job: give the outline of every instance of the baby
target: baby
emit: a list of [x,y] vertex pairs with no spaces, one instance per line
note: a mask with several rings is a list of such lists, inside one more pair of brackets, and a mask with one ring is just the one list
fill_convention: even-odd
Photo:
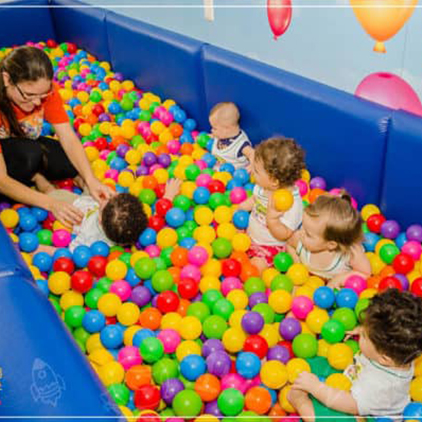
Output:
[[248,137],[244,131],[240,129],[239,124],[240,114],[236,105],[231,102],[222,102],[214,106],[210,113],[209,119],[212,130],[211,135],[215,138],[211,152],[217,159],[221,163],[227,162],[233,164],[236,169],[248,167],[253,158],[253,150],[252,145]]
[[308,268],[310,272],[329,281],[328,286],[338,288],[344,285],[345,280],[351,275],[356,274],[366,278],[371,275],[371,267],[361,243],[363,239],[362,222],[359,213],[352,205],[350,196],[344,192],[340,197],[331,195],[321,195],[315,201],[305,209],[301,228],[288,240],[288,251],[294,258],[296,262],[301,262]]
[[350,334],[359,334],[359,344],[361,352],[355,356],[355,362],[345,370],[344,375],[350,379],[352,386],[349,392],[330,387],[319,379],[315,374],[303,372],[299,375],[288,394],[288,399],[305,422],[319,421],[324,417],[330,417],[334,420],[346,420],[347,414],[365,416],[389,417],[400,420],[404,409],[409,402],[409,388],[414,372],[413,360],[422,354],[422,299],[413,295],[409,292],[401,292],[396,289],[389,289],[383,293],[375,296],[364,314],[364,325]]

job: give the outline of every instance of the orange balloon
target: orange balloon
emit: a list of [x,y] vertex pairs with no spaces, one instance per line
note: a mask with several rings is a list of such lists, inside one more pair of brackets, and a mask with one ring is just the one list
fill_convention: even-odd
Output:
[[221,387],[220,380],[215,376],[211,374],[203,374],[196,380],[194,388],[203,401],[208,402],[216,399],[221,391]]
[[161,319],[162,316],[160,311],[158,309],[150,307],[150,308],[145,309],[140,315],[139,320],[140,325],[144,328],[147,328],[152,330],[156,330],[160,327]]
[[395,35],[403,26],[413,13],[418,0],[350,0],[351,5],[358,20],[363,28],[376,42],[373,51],[385,53],[386,51],[384,43]]
[[267,413],[271,406],[272,401],[270,392],[266,389],[262,387],[253,387],[248,390],[245,397],[245,405],[247,409],[255,412],[260,415]]
[[126,373],[125,378],[125,383],[130,389],[134,391],[143,385],[151,384],[152,374],[152,367],[145,365],[135,365],[130,367]]

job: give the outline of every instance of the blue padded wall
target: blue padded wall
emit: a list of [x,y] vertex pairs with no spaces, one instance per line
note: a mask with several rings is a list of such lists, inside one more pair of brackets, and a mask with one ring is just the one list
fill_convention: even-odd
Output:
[[126,78],[134,80],[139,88],[154,92],[163,99],[172,98],[186,110],[190,116],[196,119],[203,128],[207,121],[202,94],[203,90],[202,75],[200,68],[200,56],[202,43],[187,37],[132,19],[110,12],[107,16],[107,29],[111,59],[113,69],[123,73]]
[[55,38],[55,35],[49,8],[48,9],[49,0],[26,0],[24,1],[8,1],[0,3],[0,16],[1,20],[0,39],[0,46],[5,47],[23,44],[28,41],[37,42]]
[[386,133],[388,126],[390,110],[356,98],[346,93],[210,45],[204,45],[203,50],[203,64],[205,95],[208,111],[215,104],[221,101],[234,101],[241,109],[241,124],[254,143],[276,134],[293,137],[303,146],[307,153],[307,164],[312,174],[326,178],[329,186],[341,186],[349,190],[357,199],[360,204],[379,201],[382,178]]
[[384,181],[381,200],[381,209],[388,219],[397,219],[401,224],[404,229],[411,224],[422,223],[422,119],[406,112],[399,111],[393,114],[391,125],[388,138]]
[[[51,11],[57,42],[72,42],[94,55],[100,60],[110,61],[105,21],[106,10],[92,7],[79,7],[87,4],[82,2],[71,0],[53,0]],[[67,6],[65,7],[55,8],[53,6]]]

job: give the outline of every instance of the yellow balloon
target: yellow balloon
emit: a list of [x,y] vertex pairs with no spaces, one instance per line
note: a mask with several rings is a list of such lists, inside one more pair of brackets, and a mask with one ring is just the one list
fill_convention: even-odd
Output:
[[351,381],[344,374],[338,373],[334,373],[327,377],[325,382],[328,386],[345,391],[349,391],[352,385]]
[[264,363],[261,368],[260,373],[261,380],[263,384],[269,388],[274,389],[279,389],[283,387],[286,383],[288,379],[288,371],[283,363],[279,361],[275,360],[271,360]]
[[299,374],[306,371],[307,372],[311,372],[311,369],[309,363],[305,360],[301,358],[294,358],[290,360],[289,360],[286,366],[288,374],[288,381],[293,384]]

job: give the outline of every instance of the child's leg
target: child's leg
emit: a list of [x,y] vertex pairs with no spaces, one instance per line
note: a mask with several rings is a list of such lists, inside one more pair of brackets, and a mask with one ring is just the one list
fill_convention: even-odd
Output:
[[301,417],[304,422],[315,422],[315,415],[313,403],[306,392],[301,390],[295,390],[291,389],[288,393],[287,399],[296,410]]
[[259,274],[261,275],[263,271],[267,268],[268,268],[268,265],[265,259],[263,258],[258,257],[254,257],[251,259],[251,263],[258,268]]
[[33,179],[32,179],[36,186],[37,190],[43,193],[47,194],[52,191],[56,189],[55,188],[42,174],[38,173],[36,173],[33,177]]

